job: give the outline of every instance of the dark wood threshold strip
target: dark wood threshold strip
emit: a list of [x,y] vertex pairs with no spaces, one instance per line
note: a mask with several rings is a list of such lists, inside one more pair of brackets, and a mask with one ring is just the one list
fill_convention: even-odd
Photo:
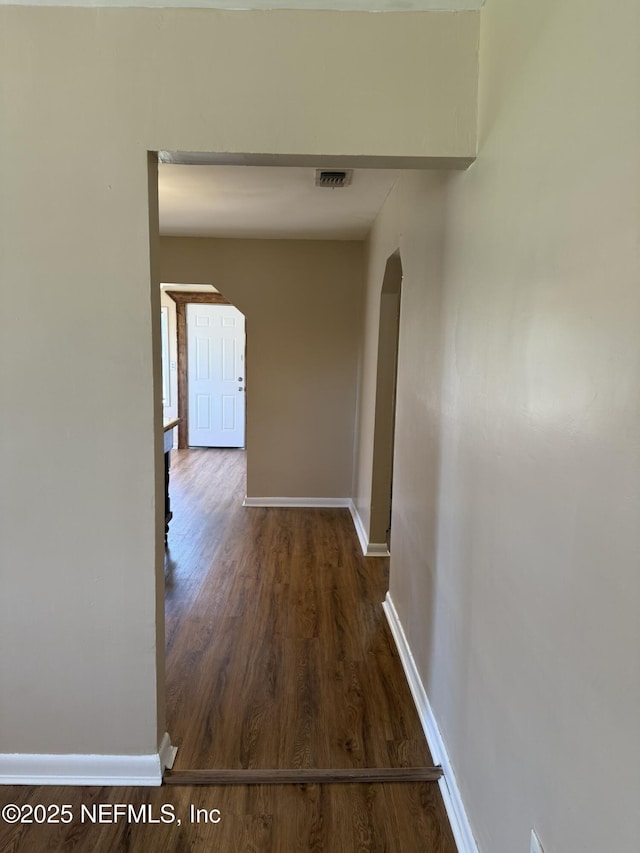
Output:
[[439,765],[429,767],[391,768],[301,769],[229,769],[166,771],[163,784],[170,785],[263,785],[357,783],[361,784],[380,783],[437,781],[444,773]]

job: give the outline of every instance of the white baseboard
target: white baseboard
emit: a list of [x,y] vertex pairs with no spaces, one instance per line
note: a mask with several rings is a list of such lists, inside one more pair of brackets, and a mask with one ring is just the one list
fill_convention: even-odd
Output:
[[250,507],[268,507],[291,508],[348,508],[350,504],[350,498],[297,497],[252,497],[246,496],[243,502],[243,506]]
[[383,606],[413,697],[434,763],[442,765],[443,775],[438,782],[459,853],[478,853],[478,848],[473,835],[442,736],[439,729],[404,631],[390,594],[387,593]]
[[138,755],[32,754],[0,754],[0,785],[25,785],[160,786],[165,768],[171,768],[177,749],[171,746],[169,736],[165,733],[157,753]]
[[390,553],[388,547],[386,543],[373,543],[369,542],[366,549],[364,553],[365,556],[374,557],[388,557]]
[[177,747],[172,746],[169,734],[165,732],[159,747],[159,756],[162,775],[166,769],[172,769],[178,749]]
[[363,555],[372,557],[383,556],[389,556],[389,551],[386,543],[370,543],[362,520],[353,500],[350,500],[348,505],[354,524],[355,529],[362,549]]

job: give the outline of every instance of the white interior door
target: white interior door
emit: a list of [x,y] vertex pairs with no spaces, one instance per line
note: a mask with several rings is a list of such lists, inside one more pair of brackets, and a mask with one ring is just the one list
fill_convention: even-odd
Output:
[[245,447],[245,317],[236,307],[225,305],[187,304],[187,314],[188,442],[190,446],[209,447]]

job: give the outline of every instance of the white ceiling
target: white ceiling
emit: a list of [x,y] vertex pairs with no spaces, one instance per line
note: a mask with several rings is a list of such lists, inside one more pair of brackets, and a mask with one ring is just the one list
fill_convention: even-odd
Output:
[[271,239],[364,239],[399,174],[397,170],[379,169],[354,169],[351,185],[340,189],[315,187],[315,169],[310,167],[198,165],[177,165],[160,163],[159,168],[159,196],[160,234],[170,236],[233,237]]

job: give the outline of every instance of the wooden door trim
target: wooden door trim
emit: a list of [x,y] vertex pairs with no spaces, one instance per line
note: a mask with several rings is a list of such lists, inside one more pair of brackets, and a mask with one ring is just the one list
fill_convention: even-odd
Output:
[[218,292],[190,291],[173,291],[165,290],[165,292],[176,304],[177,363],[177,378],[178,416],[181,420],[178,426],[178,449],[188,448],[188,387],[187,364],[187,338],[186,305],[191,303],[196,304],[208,304],[231,305],[228,299]]

